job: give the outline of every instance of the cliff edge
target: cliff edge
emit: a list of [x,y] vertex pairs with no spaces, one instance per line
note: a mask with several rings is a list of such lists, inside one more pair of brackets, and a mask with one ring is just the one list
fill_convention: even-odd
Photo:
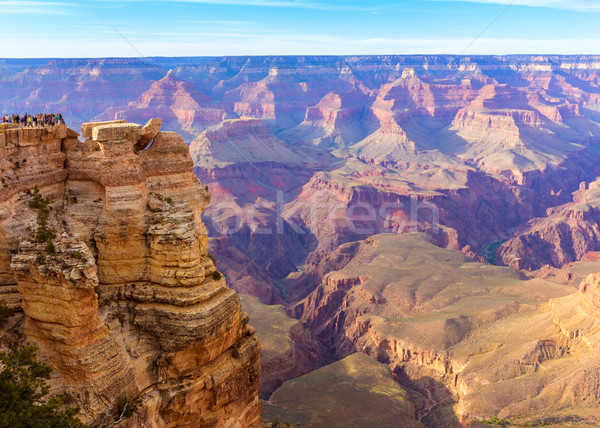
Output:
[[207,251],[208,237],[200,216],[210,200],[210,193],[195,176],[188,148],[177,133],[159,131],[161,121],[153,120],[145,127],[120,121],[83,124],[81,142],[77,133],[63,125],[46,128],[3,128],[0,134],[0,301],[22,315],[14,315],[25,340],[39,347],[38,355],[56,368],[51,384],[53,393],[66,395],[71,402],[81,405],[81,418],[92,426],[99,426],[115,416],[118,400],[141,400],[140,410],[121,427],[260,427],[260,346],[234,291],[229,288]]

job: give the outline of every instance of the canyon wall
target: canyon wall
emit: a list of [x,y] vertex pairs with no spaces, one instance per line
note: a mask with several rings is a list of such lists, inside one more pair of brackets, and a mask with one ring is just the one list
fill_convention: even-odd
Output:
[[236,294],[227,285],[207,251],[208,237],[200,216],[210,200],[210,193],[193,174],[193,163],[183,139],[173,132],[159,132],[160,123],[156,120],[145,126],[121,122],[84,124],[81,142],[77,133],[63,125],[51,127],[19,128],[9,125],[0,136],[0,168],[3,183],[0,193],[0,301],[24,313],[22,328],[25,340],[39,347],[39,356],[56,368],[51,384],[53,393],[65,394],[69,401],[81,406],[81,419],[95,427],[116,416],[118,400],[140,401],[141,406],[125,426],[154,427],[260,427],[260,345]]

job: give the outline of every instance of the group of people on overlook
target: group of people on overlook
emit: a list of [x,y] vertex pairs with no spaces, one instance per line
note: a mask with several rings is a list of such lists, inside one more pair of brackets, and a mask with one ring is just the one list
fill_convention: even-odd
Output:
[[60,113],[55,114],[55,113],[48,114],[44,113],[34,115],[30,115],[26,113],[23,115],[14,114],[10,115],[2,115],[2,124],[10,123],[15,124],[22,126],[27,126],[31,127],[40,126],[52,126],[60,124],[65,124],[64,118],[62,114]]

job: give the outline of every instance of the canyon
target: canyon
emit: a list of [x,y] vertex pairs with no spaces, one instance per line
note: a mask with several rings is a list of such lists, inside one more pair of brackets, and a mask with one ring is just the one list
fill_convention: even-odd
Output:
[[[83,125],[80,143],[71,129],[57,128],[58,135],[33,137],[37,129],[25,129],[17,141],[38,138],[45,142],[8,152],[2,168],[5,208],[0,245],[0,300],[24,311],[24,333],[48,344],[65,338],[43,336],[43,319],[27,322],[27,311],[46,311],[33,303],[37,282],[56,287],[43,276],[63,266],[49,259],[34,269],[24,267],[39,248],[16,243],[36,221],[23,192],[35,188],[59,205],[50,217],[59,233],[55,254],[69,254],[71,247],[84,257],[69,262],[83,277],[58,279],[78,293],[98,289],[101,305],[93,311],[93,292],[80,301],[79,324],[96,325],[93,345],[129,356],[110,368],[121,383],[134,378],[138,393],[149,385],[148,360],[171,330],[182,331],[181,345],[162,350],[173,386],[190,374],[190,396],[198,398],[201,377],[185,362],[201,367],[236,361],[236,382],[248,382],[245,398],[230,396],[212,410],[221,424],[228,405],[247,416],[242,425],[257,423],[261,397],[265,423],[277,419],[307,426],[360,424],[386,426],[476,426],[495,417],[518,424],[573,426],[598,423],[596,341],[598,311],[597,274],[600,270],[600,58],[595,56],[344,56],[19,60],[0,60],[0,91],[4,112],[60,111],[73,130],[90,120],[113,123]],[[147,417],[176,424],[199,415],[166,409],[163,394],[156,393]],[[337,385],[357,401],[393,409],[405,425],[384,413],[340,406]],[[214,316],[229,316],[205,327],[222,329],[200,338],[193,320],[214,303]],[[161,117],[163,130],[149,141],[130,121],[143,123]],[[132,150],[103,143],[116,139],[128,140]],[[107,403],[89,398],[90,415]],[[142,349],[135,357],[129,352],[134,336]],[[262,387],[257,379],[259,352],[262,360]],[[214,346],[209,363],[199,356]],[[384,388],[360,374],[360,366]],[[331,394],[312,398],[315,388]],[[241,295],[241,305],[225,282]],[[223,278],[210,280],[217,268]],[[35,166],[37,177],[26,177]],[[220,389],[212,384],[204,393]]]

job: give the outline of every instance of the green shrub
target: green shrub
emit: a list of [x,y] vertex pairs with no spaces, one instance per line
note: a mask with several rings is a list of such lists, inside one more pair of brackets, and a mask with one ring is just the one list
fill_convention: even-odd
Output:
[[26,191],[26,195],[32,196],[33,199],[29,202],[29,206],[34,209],[48,209],[48,205],[50,204],[50,200],[48,197],[44,198],[41,194],[38,187],[36,185],[33,190]]
[[213,279],[216,280],[220,280],[222,278],[222,274],[218,271],[217,270],[213,272]]
[[488,420],[483,421],[484,424],[493,425],[499,425],[503,426],[510,425],[511,423],[511,421],[507,419],[501,419],[496,416],[495,416]]
[[117,409],[120,419],[127,419],[131,417],[136,412],[139,407],[141,403],[141,397],[139,397],[134,400],[128,400],[125,395],[121,395],[117,403]]
[[3,302],[0,302],[0,327],[2,327],[8,318],[12,315],[13,311]]
[[54,253],[55,251],[55,247],[52,241],[51,240],[47,241],[47,242],[44,250],[47,255],[50,255]]
[[155,192],[151,193],[155,198],[162,202],[166,202],[171,205],[175,204],[174,203],[173,199],[170,197],[165,197],[158,193]]
[[52,242],[56,235],[56,231],[48,226],[48,222],[50,214],[50,199],[41,195],[37,185],[33,190],[29,190],[25,193],[33,198],[29,203],[30,207],[37,210],[38,213],[37,218],[37,229],[35,233],[34,240],[37,243],[46,243],[45,250],[46,254],[52,254],[55,250],[54,245]]
[[53,370],[48,364],[37,361],[35,348],[30,346],[24,346],[8,353],[0,353],[0,410],[0,427],[29,427],[82,428],[86,426],[76,417],[80,407],[65,407],[62,398],[46,398],[49,388],[46,382],[50,377]]

